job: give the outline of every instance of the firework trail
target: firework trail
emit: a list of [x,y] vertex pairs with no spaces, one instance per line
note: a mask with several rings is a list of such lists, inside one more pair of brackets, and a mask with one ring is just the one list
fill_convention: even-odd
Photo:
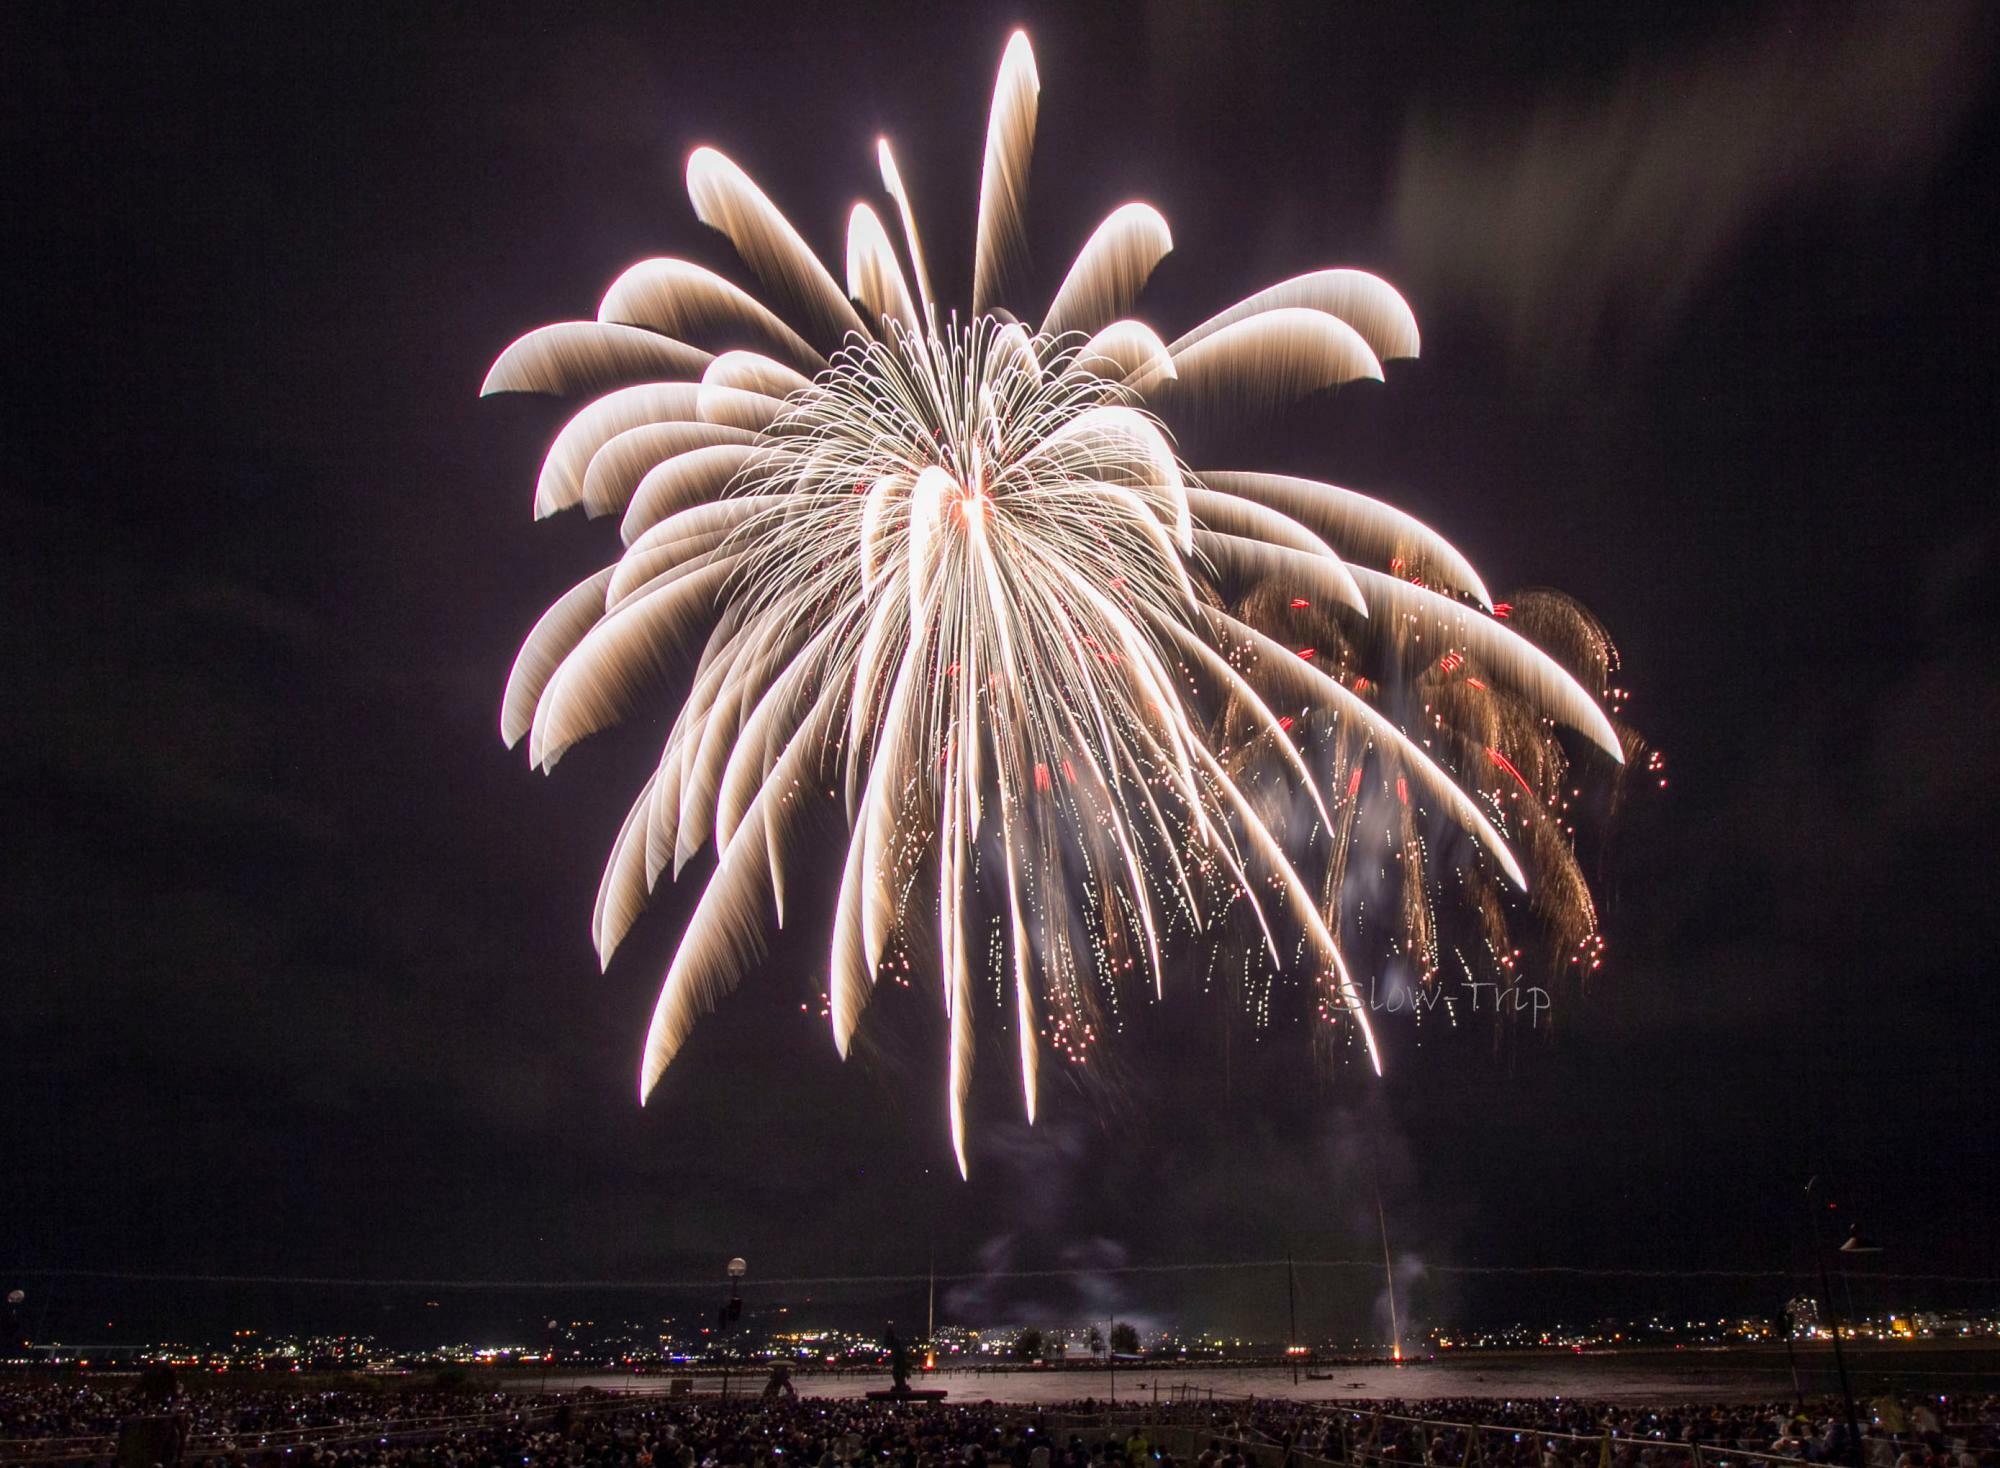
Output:
[[[1014,35],[1000,65],[981,172],[970,314],[939,302],[918,236],[916,212],[886,140],[876,160],[900,241],[867,202],[852,208],[843,288],[749,176],[712,147],[690,156],[686,183],[698,218],[727,237],[771,301],[676,258],[637,263],[611,284],[595,319],[541,327],[502,352],[483,391],[595,396],[556,436],[536,484],[535,514],[619,515],[623,555],[559,599],[528,635],[505,690],[500,732],[544,770],[674,676],[690,682],[662,753],[615,839],[592,919],[595,948],[607,964],[659,881],[712,844],[718,861],[666,974],[641,1062],[642,1101],[704,1014],[758,961],[801,865],[805,833],[833,817],[847,829],[827,965],[826,1013],[843,1056],[880,975],[936,970],[948,1023],[946,1102],[960,1172],[981,994],[1010,1008],[1023,1101],[1033,1121],[1043,1049],[1084,1060],[1125,988],[1164,994],[1167,949],[1237,932],[1310,993],[1327,1030],[1352,1025],[1379,1072],[1377,1045],[1341,947],[1343,873],[1364,801],[1393,788],[1404,866],[1406,942],[1436,972],[1435,877],[1420,869],[1432,817],[1470,833],[1450,877],[1473,901],[1496,959],[1509,960],[1500,889],[1551,886],[1535,905],[1572,946],[1594,942],[1595,919],[1562,826],[1560,723],[1622,762],[1622,741],[1591,692],[1609,676],[1609,642],[1553,597],[1506,619],[1467,560],[1430,528],[1377,499],[1313,480],[1186,467],[1166,426],[1179,413],[1260,410],[1365,377],[1419,350],[1415,318],[1392,287],[1359,270],[1319,270],[1256,293],[1169,342],[1128,313],[1172,240],[1162,216],[1142,202],[1116,208],[1085,244],[1035,329],[1003,306],[1018,270],[1040,81],[1026,36]],[[1555,657],[1522,632],[1556,636]]]

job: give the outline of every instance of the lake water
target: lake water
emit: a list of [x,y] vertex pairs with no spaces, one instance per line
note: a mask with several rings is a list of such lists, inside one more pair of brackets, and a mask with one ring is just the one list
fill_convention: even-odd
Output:
[[[913,1377],[913,1385],[946,1389],[951,1400],[1051,1404],[1086,1398],[1165,1401],[1179,1391],[1222,1397],[1261,1396],[1311,1400],[1576,1397],[1627,1402],[1778,1400],[1791,1396],[1793,1376],[1781,1350],[1716,1349],[1586,1353],[1499,1353],[1389,1365],[1321,1366],[1332,1379],[1292,1381],[1288,1368],[1147,1368],[1077,1370],[943,1370]],[[1896,1389],[1953,1395],[2000,1392],[2000,1348],[1914,1347],[1849,1350],[1848,1367],[1857,1394]],[[798,1375],[794,1383],[804,1396],[850,1399],[891,1384],[884,1374]],[[606,1374],[554,1377],[550,1388],[665,1391],[665,1377]],[[1799,1380],[1808,1395],[1838,1391],[1830,1350],[1800,1351]],[[731,1391],[760,1391],[766,1370],[750,1369],[732,1374]],[[716,1390],[714,1374],[702,1374],[701,1390]]]

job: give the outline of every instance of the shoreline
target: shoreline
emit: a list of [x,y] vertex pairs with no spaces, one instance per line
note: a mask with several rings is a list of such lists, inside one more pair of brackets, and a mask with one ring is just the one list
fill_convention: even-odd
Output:
[[[1800,1391],[1809,1396],[1835,1394],[1838,1385],[1831,1343],[1798,1348],[1789,1360],[1783,1347],[1626,1348],[1583,1352],[1524,1349],[1450,1352],[1396,1363],[1382,1359],[1300,1362],[1296,1383],[1289,1362],[1144,1362],[1034,1367],[1014,1363],[949,1367],[911,1373],[912,1386],[944,1388],[950,1401],[1050,1405],[1090,1398],[1140,1400],[1282,1398],[1316,1402],[1472,1398],[1572,1398],[1612,1402],[1779,1401]],[[1921,1390],[1947,1394],[2000,1391],[2000,1341],[1967,1347],[1953,1343],[1842,1344],[1857,1393]],[[693,1378],[696,1390],[713,1395],[726,1373],[732,1393],[760,1393],[773,1363],[751,1362],[739,1366],[633,1372],[553,1372],[548,1387],[664,1394],[674,1377]],[[890,1384],[887,1367],[792,1368],[793,1387],[804,1397],[844,1400]],[[534,1389],[540,1380],[496,1374],[491,1378],[504,1389]]]

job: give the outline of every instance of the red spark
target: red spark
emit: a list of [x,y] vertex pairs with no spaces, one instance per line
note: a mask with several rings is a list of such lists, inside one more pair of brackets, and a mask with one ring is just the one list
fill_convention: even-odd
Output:
[[1524,791],[1532,796],[1533,792],[1519,771],[1499,750],[1489,747],[1488,753],[1495,765],[1504,770],[1514,778]]
[[1310,607],[1310,601],[1301,597],[1293,597],[1290,601],[1290,607],[1295,610],[1302,610]]
[[1315,647],[1308,647],[1297,650],[1297,656],[1304,660],[1310,660],[1315,656],[1317,651]]
[[1396,789],[1399,800],[1405,806],[1409,804],[1407,783],[1404,777],[1399,776],[1396,781]]

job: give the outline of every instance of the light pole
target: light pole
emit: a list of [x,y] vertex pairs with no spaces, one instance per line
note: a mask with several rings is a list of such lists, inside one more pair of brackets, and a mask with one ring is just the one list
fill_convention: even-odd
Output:
[[1804,1406],[1804,1395],[1801,1387],[1793,1340],[1796,1328],[1789,1300],[1783,1309],[1781,1318],[1788,1365],[1794,1393],[1795,1410],[1802,1411]]
[[728,1259],[726,1273],[729,1283],[729,1298],[719,1313],[719,1336],[723,1338],[724,1352],[722,1398],[726,1403],[728,1396],[730,1370],[728,1340],[742,1314],[742,1302],[740,1296],[740,1282],[747,1272],[747,1263],[741,1256]]
[[[1847,1286],[1850,1309],[1850,1321],[1856,1316],[1851,1289],[1851,1278],[1848,1272],[1847,1261],[1858,1256],[1878,1254],[1882,1252],[1881,1246],[1866,1238],[1861,1234],[1858,1226],[1850,1226],[1849,1236],[1838,1248],[1836,1252],[1843,1256],[1842,1269],[1844,1282]],[[1888,1313],[1885,1301],[1885,1317]],[[1877,1334],[1879,1340],[1880,1334],[1879,1328]]]
[[[1866,1468],[1856,1406],[1844,1360],[1840,1320],[1831,1292],[1824,1254],[1816,1189],[1821,1180],[1816,1174],[1806,1185],[1816,1267],[1832,1334],[1835,1362],[1843,1399],[1848,1430],[1850,1451],[1856,1468]],[[1863,1240],[1856,1228],[1840,1247],[1844,1254],[1880,1253],[1880,1247]]]

